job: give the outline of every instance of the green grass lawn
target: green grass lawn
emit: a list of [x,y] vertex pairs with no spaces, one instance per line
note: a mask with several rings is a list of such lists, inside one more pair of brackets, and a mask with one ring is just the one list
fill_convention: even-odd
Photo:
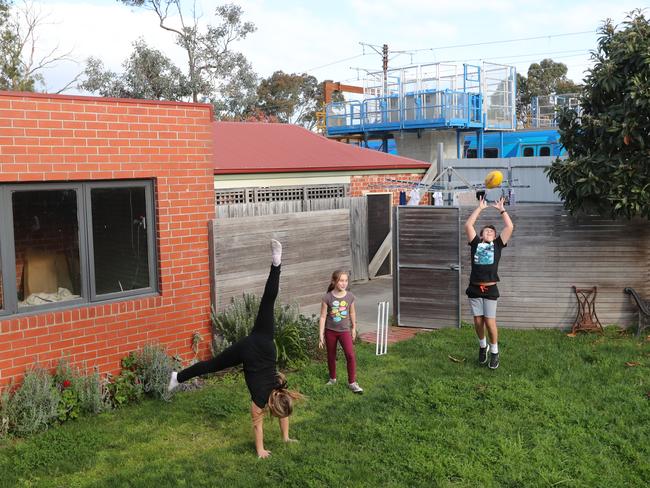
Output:
[[[152,401],[94,417],[73,421],[26,440],[0,442],[0,485],[7,486],[98,487],[249,487],[274,486],[311,487],[443,486],[464,487],[641,487],[650,484],[650,344],[608,328],[604,337],[593,335],[569,338],[559,331],[501,331],[501,366],[495,371],[476,365],[477,343],[470,328],[430,332],[390,347],[388,356],[374,357],[374,345],[357,346],[359,381],[367,393],[357,397],[347,390],[344,381],[333,387],[323,386],[328,377],[325,363],[314,363],[297,373],[289,373],[289,383],[310,397],[296,408],[290,432],[300,443],[283,445],[276,421],[266,420],[266,447],[273,452],[271,459],[259,460],[255,455],[249,416],[249,398],[241,375],[230,375],[211,382],[203,390],[178,394],[171,403]],[[339,360],[339,378],[345,381],[345,363]],[[453,363],[449,355],[465,361]],[[641,363],[630,368],[625,362]]]

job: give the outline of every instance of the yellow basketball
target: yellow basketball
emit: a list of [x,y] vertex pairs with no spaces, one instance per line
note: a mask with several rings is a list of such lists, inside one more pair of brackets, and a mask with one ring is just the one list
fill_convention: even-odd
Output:
[[485,184],[488,189],[496,188],[502,183],[503,179],[503,175],[500,171],[496,170],[491,172],[486,176],[485,180]]

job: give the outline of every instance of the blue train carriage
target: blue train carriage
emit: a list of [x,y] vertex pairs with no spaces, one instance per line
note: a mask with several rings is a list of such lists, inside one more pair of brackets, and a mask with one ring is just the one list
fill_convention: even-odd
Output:
[[[509,132],[484,132],[484,158],[511,157],[559,156],[566,154],[566,151],[560,142],[560,137],[558,131],[554,129],[532,129]],[[464,136],[464,141],[462,147],[462,158],[477,158],[477,134],[467,132]]]

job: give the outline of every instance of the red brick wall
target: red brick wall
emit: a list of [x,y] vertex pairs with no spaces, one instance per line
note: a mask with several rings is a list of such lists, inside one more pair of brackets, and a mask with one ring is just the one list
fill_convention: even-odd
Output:
[[186,360],[192,358],[191,337],[195,331],[203,335],[200,354],[206,356],[210,341],[209,313],[210,297],[207,221],[214,216],[211,122],[212,114],[208,105],[0,92],[0,183],[142,179],[154,180],[156,215],[156,237],[160,294],[102,304],[90,304],[53,312],[35,313],[17,318],[0,318],[0,387],[21,378],[27,368],[37,362],[46,367],[54,367],[59,359],[64,357],[79,367],[98,367],[101,373],[118,372],[121,357],[149,342],[160,343]]
[[[410,173],[404,173],[400,174],[380,174],[374,175],[352,176],[350,186],[350,196],[362,196],[370,192],[391,192],[393,196],[392,201],[393,205],[398,205],[400,191],[406,191],[408,201],[408,193],[410,189],[406,183],[402,184],[403,181],[407,181],[419,182],[423,178],[424,174]],[[430,194],[425,192],[420,201],[421,206],[430,204]]]

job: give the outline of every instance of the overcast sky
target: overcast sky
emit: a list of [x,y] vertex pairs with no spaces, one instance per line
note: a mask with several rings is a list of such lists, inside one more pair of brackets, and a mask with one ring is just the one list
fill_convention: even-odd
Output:
[[[331,0],[324,2],[285,0],[243,0],[236,2],[244,9],[244,19],[256,23],[257,31],[233,47],[248,57],[258,75],[265,77],[277,70],[288,72],[307,72],[322,80],[344,81],[354,84],[361,75],[359,69],[381,70],[381,57],[371,48],[359,44],[389,45],[391,68],[416,63],[451,61],[478,63],[482,60],[512,65],[525,74],[529,65],[546,57],[565,63],[569,69],[569,77],[578,83],[582,80],[584,71],[590,64],[589,51],[595,48],[598,28],[607,17],[621,24],[627,13],[636,8],[650,8],[650,1],[608,0],[539,1],[506,0],[464,1],[412,0],[405,2],[386,0]],[[186,61],[181,50],[175,46],[173,36],[159,27],[156,16],[149,11],[127,7],[115,0],[54,0],[33,2],[49,22],[39,30],[39,45],[42,50],[58,46],[62,51],[73,50],[71,55],[77,62],[60,63],[45,73],[47,91],[56,92],[83,70],[84,62],[89,56],[99,57],[111,69],[119,71],[123,60],[131,53],[133,41],[141,37],[184,68]],[[218,1],[196,0],[203,22],[211,22]]]

